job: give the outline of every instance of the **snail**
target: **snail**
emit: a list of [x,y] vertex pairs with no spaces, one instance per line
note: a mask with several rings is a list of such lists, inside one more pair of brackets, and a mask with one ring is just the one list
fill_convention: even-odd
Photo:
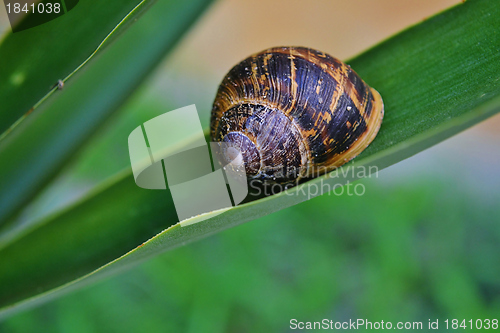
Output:
[[[383,101],[379,93],[368,85],[346,64],[327,54],[310,48],[298,47],[276,47],[254,54],[234,66],[224,78],[218,89],[211,113],[210,132],[212,141],[223,142],[231,147],[223,152],[225,160],[244,164],[248,181],[257,180],[265,184],[295,183],[303,179],[312,178],[333,170],[354,158],[370,144],[378,133],[384,113]],[[233,148],[242,153],[238,160]]]

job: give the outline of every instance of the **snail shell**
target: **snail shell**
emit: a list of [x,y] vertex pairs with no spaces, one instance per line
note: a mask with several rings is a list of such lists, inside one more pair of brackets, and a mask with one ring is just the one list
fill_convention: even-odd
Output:
[[[294,182],[303,178],[315,177],[337,168],[355,157],[369,145],[378,133],[384,113],[383,101],[379,93],[368,85],[347,65],[332,56],[309,48],[297,47],[280,47],[269,49],[253,55],[234,66],[224,78],[217,92],[211,115],[211,139],[235,146],[241,152],[248,180],[256,179],[266,183],[281,183]],[[225,160],[233,161],[234,151],[226,151]]]

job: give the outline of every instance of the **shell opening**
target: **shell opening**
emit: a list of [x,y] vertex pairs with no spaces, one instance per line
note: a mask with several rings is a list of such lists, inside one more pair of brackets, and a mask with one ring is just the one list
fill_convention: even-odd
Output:
[[226,143],[227,147],[223,151],[223,157],[226,162],[234,165],[235,166],[239,166],[244,163],[245,167],[245,171],[247,175],[255,175],[259,172],[261,165],[261,161],[259,151],[253,142],[244,134],[240,132],[231,132],[224,136],[222,142]]

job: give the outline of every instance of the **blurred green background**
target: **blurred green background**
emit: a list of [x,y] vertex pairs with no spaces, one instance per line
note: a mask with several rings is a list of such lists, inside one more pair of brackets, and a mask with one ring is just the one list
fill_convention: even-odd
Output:
[[[500,175],[500,137],[498,130],[500,120],[497,116],[420,154],[380,172],[377,176],[359,182],[366,188],[363,196],[325,195],[169,252],[124,273],[27,312],[16,315],[0,323],[0,332],[283,332],[290,331],[290,320],[317,321],[327,318],[338,321],[361,318],[373,321],[422,321],[426,327],[428,320],[500,318]],[[216,2],[177,48],[119,112],[113,116],[63,173],[19,218],[26,221],[46,214],[80,197],[100,182],[129,166],[126,137],[137,125],[159,114],[190,104],[196,104],[203,123],[207,128],[211,103],[219,82],[230,67],[249,54],[271,46],[284,45],[305,45],[323,50],[342,59],[347,59],[394,33],[458,2],[456,1],[405,1],[404,6],[399,0],[369,1],[319,1],[312,4],[283,1],[224,1]],[[7,29],[5,13],[1,12],[2,29]],[[350,24],[354,18],[364,24]]]

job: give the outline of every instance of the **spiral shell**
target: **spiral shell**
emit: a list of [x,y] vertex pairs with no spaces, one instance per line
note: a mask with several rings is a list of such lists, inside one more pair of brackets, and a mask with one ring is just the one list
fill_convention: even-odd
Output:
[[248,179],[257,179],[265,183],[280,183],[293,182],[303,178],[315,177],[338,167],[355,157],[369,145],[378,133],[384,113],[383,101],[379,93],[364,82],[348,65],[325,53],[304,47],[280,47],[269,49],[253,55],[234,66],[224,78],[217,92],[211,115],[211,140],[224,142],[235,146],[242,154]]

